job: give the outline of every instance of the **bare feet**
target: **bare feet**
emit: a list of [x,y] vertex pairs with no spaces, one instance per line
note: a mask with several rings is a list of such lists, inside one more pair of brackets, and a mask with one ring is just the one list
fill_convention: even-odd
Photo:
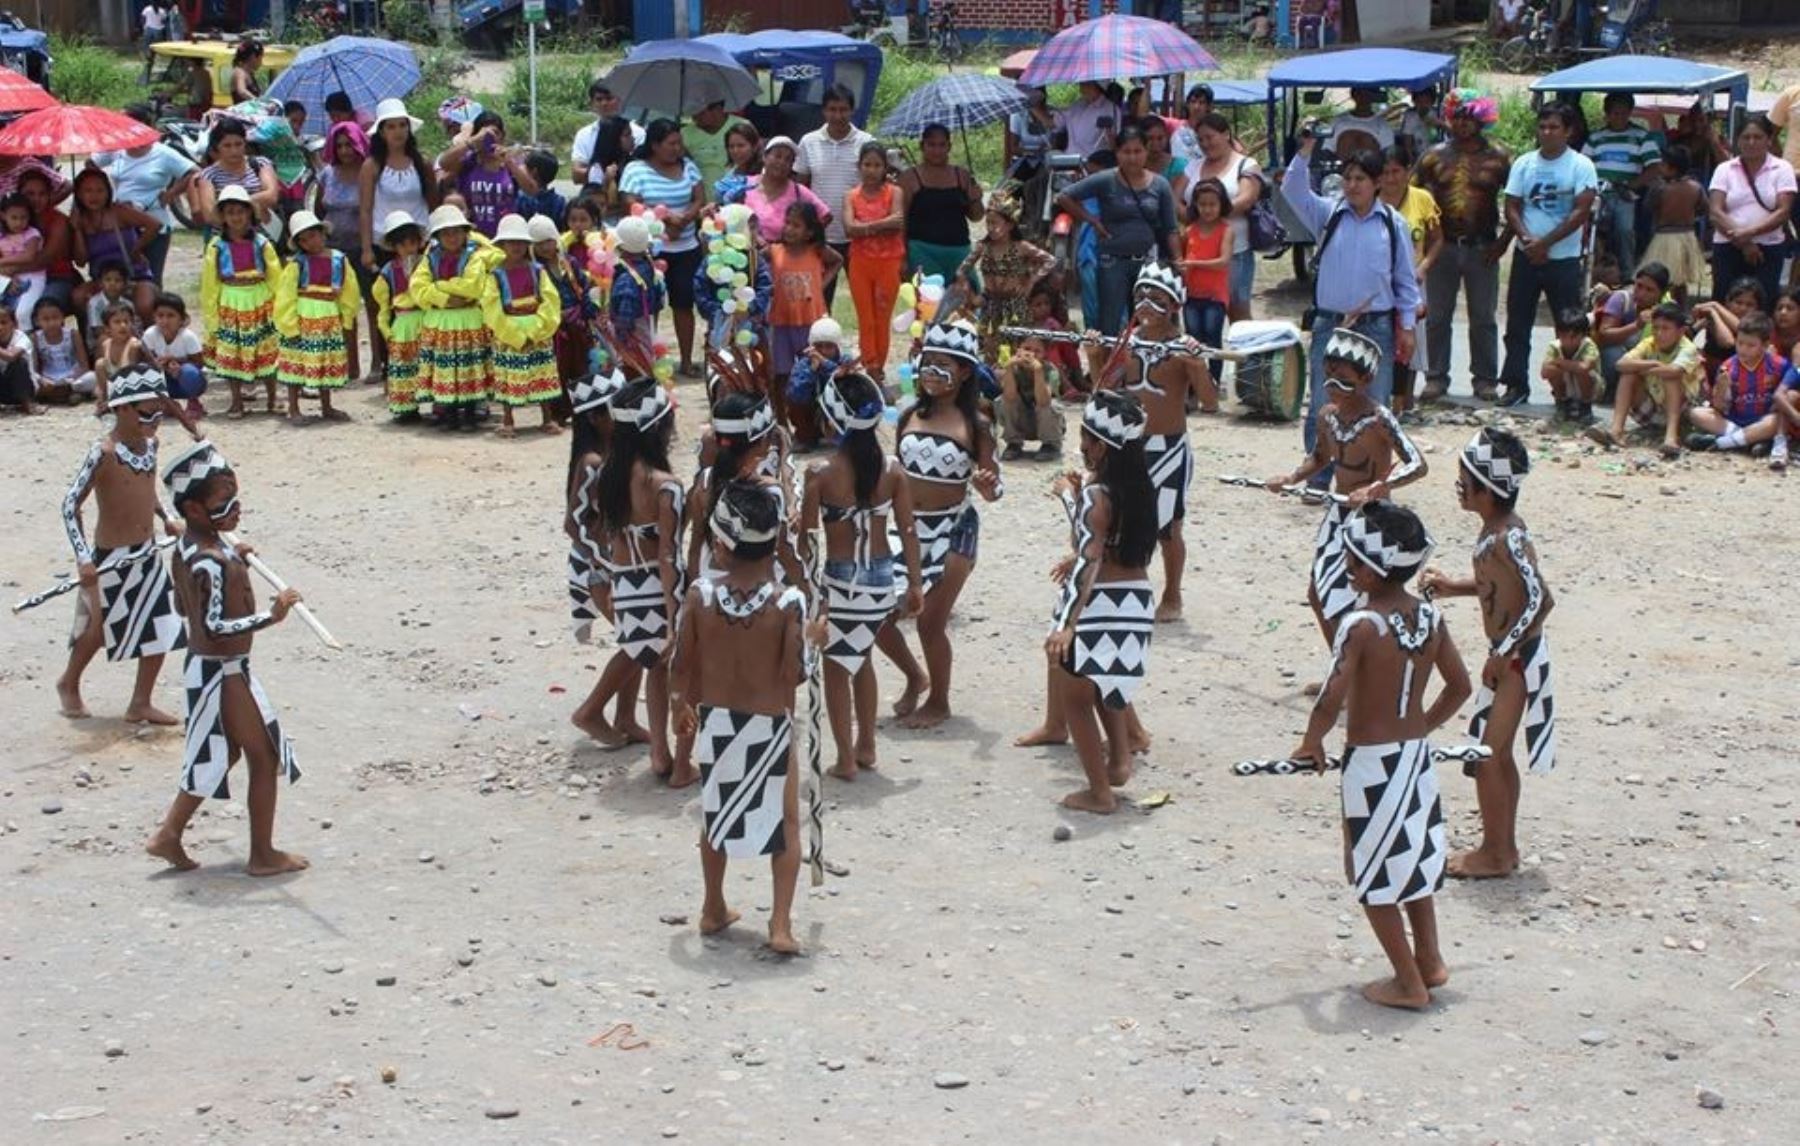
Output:
[[1408,991],[1394,977],[1369,983],[1361,991],[1366,1000],[1381,1006],[1403,1009],[1421,1010],[1428,1006],[1431,1000],[1428,990],[1422,985],[1415,991]]
[[1314,681],[1303,686],[1302,695],[1310,697],[1317,697],[1322,690],[1322,682]]
[[340,422],[347,422],[351,420],[351,416],[346,411],[334,408],[323,410],[321,415],[325,421]]
[[1134,754],[1147,754],[1150,750],[1153,743],[1153,738],[1147,731],[1140,728],[1129,731],[1127,739],[1130,751]]
[[180,837],[160,830],[145,844],[145,851],[150,855],[166,861],[174,870],[185,871],[192,870],[200,866],[184,850]]
[[602,746],[610,750],[623,747],[629,742],[626,736],[606,722],[600,715],[586,716],[579,709],[569,717],[572,724]]
[[65,717],[71,719],[86,719],[91,715],[80,694],[78,685],[69,685],[59,682],[56,686],[59,702],[59,712]]
[[681,789],[691,786],[700,780],[700,772],[690,764],[676,766],[668,773],[667,784],[672,789]]
[[782,926],[778,928],[776,924],[771,921],[768,944],[769,948],[778,954],[789,955],[797,955],[801,953],[801,946],[793,935],[789,926]]
[[1183,614],[1183,603],[1180,597],[1165,597],[1155,610],[1154,619],[1155,623],[1170,623],[1180,620]]
[[703,911],[700,917],[698,926],[701,934],[706,935],[716,934],[726,929],[741,918],[739,912],[726,908],[715,914]]
[[1068,794],[1061,801],[1062,806],[1068,809],[1102,815],[1110,815],[1117,809],[1117,799],[1109,791],[1102,797],[1084,788]]
[[650,735],[647,729],[634,721],[625,724],[616,726],[619,732],[624,735],[628,743],[639,744],[650,744]]
[[517,434],[514,426],[507,424],[503,424],[495,429],[495,436],[504,439],[511,439]]
[[828,774],[838,779],[851,782],[855,781],[858,770],[858,764],[853,760],[847,761],[841,760],[828,770]]
[[1439,960],[1429,962],[1419,959],[1415,956],[1423,980],[1427,988],[1435,989],[1446,985],[1450,979],[1450,974],[1446,964]]
[[1518,856],[1506,857],[1477,847],[1454,854],[1447,863],[1447,874],[1453,878],[1464,879],[1490,879],[1501,878],[1511,875],[1518,867]]
[[145,724],[161,726],[173,726],[181,723],[177,718],[157,708],[152,704],[147,703],[142,705],[133,705],[126,710],[124,718],[128,724]]
[[902,727],[913,729],[924,729],[938,726],[948,719],[952,713],[946,704],[940,704],[928,701],[925,705],[912,710],[908,715],[902,717],[899,722]]
[[672,768],[672,762],[666,750],[659,751],[653,746],[651,756],[651,770],[653,775],[660,777],[668,777]]
[[899,717],[905,717],[913,713],[917,706],[919,697],[928,687],[928,678],[922,675],[915,677],[910,675],[901,696],[892,704],[892,712]]
[[547,421],[540,426],[540,432],[547,435],[557,435],[563,432],[563,427],[559,424],[553,421]]
[[1131,760],[1129,755],[1121,765],[1109,765],[1107,771],[1109,784],[1113,787],[1122,787],[1130,783],[1134,770]]
[[858,747],[855,752],[855,763],[859,769],[872,771],[877,770],[878,758],[876,749],[871,746],[864,748]]
[[245,874],[255,877],[266,877],[303,870],[309,867],[309,862],[304,856],[272,849],[264,859],[253,859],[245,864]]
[[1049,724],[1045,724],[1015,738],[1014,745],[1018,747],[1031,747],[1067,744],[1068,739],[1067,728],[1053,729]]

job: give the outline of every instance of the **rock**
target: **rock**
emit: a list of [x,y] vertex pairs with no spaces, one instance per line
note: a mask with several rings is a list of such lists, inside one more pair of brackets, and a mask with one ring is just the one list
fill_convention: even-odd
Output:
[[679,1136],[680,1132],[679,1128],[672,1126],[662,1128],[660,1132],[662,1137],[666,1139],[672,1139]]
[[323,830],[330,830],[334,825],[334,821],[330,819],[322,819],[319,824],[319,827]]
[[1330,1110],[1320,1107],[1316,1107],[1309,1110],[1306,1115],[1306,1121],[1313,1125],[1322,1125],[1328,1123],[1331,1118]]
[[1705,940],[1700,938],[1695,938],[1690,940],[1688,945],[1690,949],[1696,952],[1704,952],[1707,948],[1707,944]]
[[665,925],[674,926],[684,926],[688,924],[689,920],[689,916],[685,914],[671,913],[666,913],[659,916],[659,921]]
[[321,969],[328,974],[340,974],[344,969],[344,964],[342,960],[334,959],[323,962]]
[[1678,489],[1673,485],[1664,483],[1660,485],[1658,491],[1660,495],[1667,497],[1674,497],[1678,495]]
[[1072,829],[1068,824],[1058,824],[1054,829],[1052,835],[1053,841],[1058,842],[1066,842],[1070,840],[1073,834]]
[[1715,1110],[1724,1108],[1725,1102],[1723,1095],[1712,1088],[1701,1086],[1696,1089],[1696,1099],[1699,1106],[1704,1109]]
[[960,1089],[968,1086],[970,1081],[966,1076],[956,1072],[942,1071],[933,1075],[933,1084],[936,1088],[949,1090]]
[[63,809],[63,803],[58,799],[51,799],[44,802],[41,806],[42,813],[46,815],[52,815],[59,814]]
[[491,1120],[505,1120],[517,1117],[521,1113],[517,1104],[505,1102],[492,1102],[485,1107],[484,1116]]
[[539,969],[537,976],[537,981],[542,985],[546,987],[555,987],[558,983],[558,978],[555,972],[549,968]]
[[106,1039],[103,1045],[103,1052],[106,1058],[114,1058],[123,1057],[126,1053],[124,1045],[119,1039]]
[[465,951],[456,956],[456,961],[459,966],[465,968],[471,966],[475,960],[475,953],[472,951]]
[[435,858],[434,854],[430,850],[425,850],[420,852],[417,858],[419,863],[426,864],[434,862]]
[[385,1084],[392,1084],[396,1082],[397,1078],[397,1072],[396,1068],[390,1065],[385,1065],[380,1068],[379,1075],[381,1081]]
[[1584,1045],[1592,1047],[1599,1046],[1609,1041],[1610,1035],[1606,1030],[1596,1028],[1588,1030],[1580,1035],[1580,1040]]
[[762,1050],[758,1049],[750,1051],[744,1055],[742,1061],[744,1065],[753,1067],[764,1065],[768,1062],[767,1054]]
[[374,981],[378,987],[393,987],[397,982],[397,976],[393,974],[385,974],[377,977]]
[[824,1065],[828,1072],[838,1072],[845,1069],[846,1063],[840,1059],[829,1059]]

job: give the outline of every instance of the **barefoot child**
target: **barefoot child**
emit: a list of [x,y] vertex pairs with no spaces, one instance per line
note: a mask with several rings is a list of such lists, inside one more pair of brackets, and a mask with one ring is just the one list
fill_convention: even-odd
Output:
[[362,304],[357,278],[345,252],[327,248],[327,225],[310,211],[300,210],[292,215],[288,226],[297,250],[281,271],[277,285],[274,316],[280,339],[277,378],[286,388],[288,419],[298,425],[303,419],[300,406],[301,389],[317,390],[322,418],[327,421],[349,421],[349,413],[332,407],[332,393],[347,386],[351,373],[349,347]]
[[1357,594],[1350,584],[1350,567],[1343,549],[1341,530],[1350,511],[1368,502],[1388,498],[1394,489],[1425,476],[1427,464],[1389,409],[1369,398],[1367,388],[1379,365],[1381,351],[1377,342],[1351,329],[1339,328],[1331,332],[1325,353],[1327,404],[1319,414],[1319,431],[1314,451],[1297,469],[1265,483],[1271,491],[1302,484],[1327,466],[1334,466],[1334,491],[1348,496],[1348,502],[1330,500],[1316,538],[1308,598],[1328,646],[1333,643],[1340,618],[1355,606]]
[[218,192],[216,204],[221,230],[208,242],[201,264],[201,309],[206,329],[206,360],[210,372],[228,383],[232,399],[225,417],[236,420],[245,416],[244,386],[263,382],[266,386],[266,410],[276,413],[276,373],[280,348],[274,322],[274,283],[282,271],[282,261],[271,243],[254,227],[253,205],[244,188],[230,185]]
[[1421,589],[1438,597],[1477,596],[1491,650],[1481,674],[1482,687],[1470,730],[1493,754],[1474,771],[1482,826],[1482,843],[1449,859],[1449,875],[1460,878],[1490,878],[1510,875],[1520,863],[1515,829],[1521,779],[1513,754],[1513,740],[1523,720],[1530,771],[1547,774],[1554,765],[1555,713],[1549,655],[1542,627],[1555,602],[1540,573],[1530,535],[1514,508],[1531,464],[1526,447],[1509,431],[1484,428],[1463,448],[1456,487],[1461,507],[1480,516],[1484,525],[1473,552],[1474,576],[1454,580],[1431,568],[1421,579]]
[[492,364],[495,399],[502,409],[503,421],[497,436],[511,438],[515,433],[514,410],[535,405],[540,409],[542,433],[555,434],[562,430],[552,417],[549,404],[562,396],[562,389],[554,348],[554,338],[562,317],[561,297],[547,274],[532,256],[532,238],[525,218],[513,213],[500,218],[494,241],[502,255],[483,280],[482,311],[492,339]]
[[719,933],[740,917],[726,904],[723,886],[728,859],[771,856],[774,885],[768,945],[779,954],[797,954],[800,948],[792,932],[791,911],[801,859],[797,771],[792,765],[793,704],[802,671],[804,600],[799,588],[781,588],[774,576],[774,553],[783,528],[779,506],[770,487],[742,480],[730,483],[719,495],[709,526],[720,578],[698,578],[687,592],[676,654],[673,693],[678,731],[697,738],[704,824],[700,845],[705,892],[699,927],[703,934]]
[[[1434,606],[1407,593],[1405,585],[1429,555],[1432,540],[1412,511],[1381,500],[1353,511],[1342,526],[1342,548],[1352,567],[1348,580],[1357,593],[1366,594],[1367,604],[1344,616],[1335,636],[1330,670],[1294,759],[1311,760],[1323,771],[1326,755],[1323,742],[1345,706],[1349,707],[1341,780],[1345,872],[1393,969],[1393,977],[1366,985],[1363,997],[1383,1006],[1423,1009],[1449,976],[1439,948],[1433,896],[1443,882],[1446,843],[1438,786],[1427,739],[1470,695],[1469,679],[1449,633]],[[1443,688],[1428,708],[1424,701],[1433,668],[1443,677]]]
[[492,387],[490,334],[479,303],[493,254],[473,238],[471,225],[460,208],[444,204],[430,214],[428,230],[429,244],[411,279],[411,293],[425,314],[422,321],[418,401],[431,401],[435,421],[441,428],[469,433],[476,431],[479,407],[488,400]]
[[1765,314],[1753,313],[1740,320],[1736,336],[1736,353],[1719,370],[1707,404],[1688,410],[1688,419],[1697,429],[1684,440],[1690,450],[1740,450],[1775,438],[1781,429],[1781,418],[1775,407],[1775,393],[1792,371],[1788,360],[1776,352],[1771,344],[1774,332],[1772,321]]
[[1071,527],[1074,552],[1053,571],[1062,586],[1045,649],[1069,734],[1080,757],[1089,786],[1065,796],[1064,807],[1106,815],[1117,807],[1112,788],[1128,783],[1132,773],[1128,708],[1143,681],[1152,631],[1152,590],[1146,571],[1157,544],[1154,490],[1142,448],[1147,418],[1135,398],[1115,391],[1096,391],[1084,408],[1080,450],[1087,474],[1072,472],[1060,484]]
[[283,620],[301,597],[290,587],[274,597],[268,612],[255,612],[255,594],[246,560],[249,546],[227,544],[220,535],[236,528],[240,514],[236,475],[211,443],[199,442],[174,460],[163,477],[186,528],[177,549],[174,578],[176,596],[189,627],[186,667],[186,754],[180,789],[145,850],[181,871],[198,866],[182,847],[183,831],[204,800],[229,798],[228,771],[240,756],[247,758],[250,853],[244,870],[251,876],[269,876],[304,869],[306,858],[274,848],[272,838],[280,780],[296,781],[299,776],[291,743],[284,735],[275,711],[249,667],[253,633]]
[[384,222],[383,243],[393,254],[377,273],[370,289],[377,304],[377,327],[387,351],[385,370],[386,397],[390,414],[396,422],[406,423],[419,421],[419,387],[421,336],[425,315],[413,293],[413,277],[419,265],[424,243],[423,232],[407,212],[393,211]]
[[1688,316],[1674,303],[1663,303],[1652,311],[1651,332],[1618,362],[1619,382],[1611,427],[1590,426],[1585,435],[1602,445],[1614,448],[1623,445],[1627,415],[1633,416],[1643,425],[1649,426],[1660,412],[1665,424],[1661,456],[1671,460],[1681,457],[1679,436],[1682,413],[1699,398],[1703,371],[1700,353],[1686,333]]
[[1554,326],[1555,339],[1547,353],[1539,373],[1550,389],[1561,420],[1581,426],[1592,422],[1592,409],[1601,363],[1600,349],[1589,335],[1590,323],[1586,312],[1572,308],[1557,314]]
[[97,387],[96,373],[90,369],[86,348],[82,340],[66,322],[64,303],[54,296],[39,299],[35,311],[36,329],[31,336],[35,361],[34,380],[38,402],[69,405],[93,395]]
[[875,733],[877,685],[870,657],[877,635],[895,613],[897,584],[886,519],[893,519],[905,561],[907,588],[900,617],[916,616],[922,606],[921,578],[910,487],[897,463],[885,454],[876,433],[885,415],[882,394],[873,379],[856,371],[831,375],[820,392],[820,407],[827,427],[839,440],[834,455],[807,468],[801,514],[803,531],[824,530],[824,581],[826,634],[824,676],[825,698],[838,757],[830,773],[842,780],[854,780],[859,769],[873,769],[876,762]]
[[[594,374],[578,379],[571,390],[576,442],[582,444],[571,465],[566,528],[572,542],[568,562],[568,585],[574,636],[579,644],[591,643],[593,622],[603,616],[615,623],[610,581],[604,567],[610,548],[599,524],[599,483],[613,435],[609,403],[626,385],[622,375],[615,373]],[[641,673],[633,663],[624,680],[610,683],[604,675],[570,718],[573,724],[604,747],[619,748],[630,742],[647,742],[649,734],[636,723],[635,710]],[[605,706],[617,696],[616,719],[609,723],[604,716]]]
[[[136,683],[125,716],[127,723],[173,725],[177,720],[152,705],[152,694],[165,654],[186,644],[168,573],[155,544],[157,520],[171,537],[180,533],[178,521],[163,505],[156,486],[157,428],[167,394],[160,372],[140,370],[127,372],[114,385],[107,404],[115,417],[114,430],[91,447],[62,504],[63,524],[75,553],[81,583],[67,667],[56,685],[62,714],[75,720],[89,715],[80,693],[81,676],[97,652],[104,648],[109,661],[138,660]],[[91,543],[81,522],[82,503],[92,494],[98,517]]]

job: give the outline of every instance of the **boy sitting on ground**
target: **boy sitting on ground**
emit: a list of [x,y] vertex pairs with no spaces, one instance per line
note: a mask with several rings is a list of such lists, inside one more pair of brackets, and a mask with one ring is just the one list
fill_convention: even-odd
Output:
[[1757,311],[1741,319],[1736,330],[1736,354],[1721,367],[1711,389],[1709,404],[1690,409],[1688,419],[1698,429],[1686,437],[1687,448],[1698,451],[1746,449],[1753,445],[1774,439],[1781,427],[1780,417],[1775,411],[1775,395],[1784,380],[1797,377],[1791,365],[1772,348],[1773,324],[1769,317]]
[[1679,458],[1681,451],[1678,436],[1682,411],[1697,402],[1701,391],[1702,365],[1699,351],[1686,334],[1688,319],[1680,307],[1666,302],[1653,310],[1651,333],[1619,361],[1620,380],[1610,429],[1597,426],[1587,427],[1587,436],[1600,444],[1615,448],[1623,443],[1628,413],[1644,426],[1652,425],[1660,405],[1664,423],[1664,440],[1660,451],[1665,459]]

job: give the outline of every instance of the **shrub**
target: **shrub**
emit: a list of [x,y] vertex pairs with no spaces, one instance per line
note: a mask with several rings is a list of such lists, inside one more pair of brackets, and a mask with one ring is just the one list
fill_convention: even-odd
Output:
[[51,93],[65,104],[119,108],[139,98],[141,64],[121,57],[112,51],[84,39],[57,38],[53,39],[51,49],[54,62],[51,78]]

